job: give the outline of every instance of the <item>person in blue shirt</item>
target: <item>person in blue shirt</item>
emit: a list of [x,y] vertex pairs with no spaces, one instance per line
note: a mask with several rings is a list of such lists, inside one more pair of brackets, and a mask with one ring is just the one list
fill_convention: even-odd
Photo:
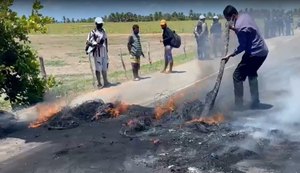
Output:
[[229,28],[235,32],[238,38],[239,46],[230,54],[223,58],[226,62],[232,57],[244,52],[243,56],[241,61],[236,68],[233,74],[234,87],[235,101],[235,105],[237,109],[243,108],[243,97],[244,93],[243,88],[243,83],[248,76],[249,83],[252,102],[251,103],[251,109],[260,109],[261,105],[259,98],[258,83],[257,76],[258,76],[257,72],[267,57],[269,51],[267,46],[254,20],[247,13],[239,14],[236,8],[230,5],[229,5],[224,8],[223,14],[226,19],[230,24]]

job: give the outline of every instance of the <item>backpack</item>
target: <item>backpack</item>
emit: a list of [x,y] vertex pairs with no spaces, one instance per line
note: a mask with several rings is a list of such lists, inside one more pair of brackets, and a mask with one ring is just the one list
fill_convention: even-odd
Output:
[[173,33],[173,37],[170,43],[172,47],[177,48],[179,48],[181,45],[181,38],[174,30]]

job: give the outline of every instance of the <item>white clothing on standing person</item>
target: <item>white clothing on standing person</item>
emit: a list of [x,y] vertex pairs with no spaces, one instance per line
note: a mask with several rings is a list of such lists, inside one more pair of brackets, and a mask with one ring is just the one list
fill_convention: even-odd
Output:
[[107,71],[108,61],[108,57],[106,45],[107,35],[104,29],[100,30],[94,29],[89,34],[87,40],[93,46],[95,46],[93,51],[91,52],[94,58],[95,66],[96,71]]

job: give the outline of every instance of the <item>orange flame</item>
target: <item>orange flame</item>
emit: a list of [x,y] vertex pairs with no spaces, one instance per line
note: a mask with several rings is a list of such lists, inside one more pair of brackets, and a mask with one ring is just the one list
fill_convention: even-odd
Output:
[[210,117],[202,117],[191,120],[186,122],[186,124],[202,123],[204,123],[210,125],[217,125],[223,122],[224,122],[225,118],[223,114],[219,113],[215,115]]
[[41,126],[47,122],[60,111],[61,111],[63,107],[63,103],[61,102],[56,102],[54,103],[40,104],[36,106],[37,112],[38,112],[38,116],[36,120],[34,122],[30,123],[29,128],[37,128]]
[[155,113],[155,119],[161,119],[164,114],[169,113],[175,110],[176,108],[176,103],[175,105],[176,101],[177,101],[185,95],[182,93],[179,94],[175,95],[171,97],[170,98],[167,102],[161,105],[159,105],[155,108],[154,113],[155,111],[154,115]]
[[129,108],[129,105],[125,103],[119,101],[115,102],[115,108],[111,108],[106,111],[114,118],[118,117],[123,113],[127,112]]

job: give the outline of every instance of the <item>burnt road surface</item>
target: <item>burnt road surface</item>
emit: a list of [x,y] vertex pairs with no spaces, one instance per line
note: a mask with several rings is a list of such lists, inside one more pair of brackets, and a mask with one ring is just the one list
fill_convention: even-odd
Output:
[[[299,172],[300,155],[299,150],[300,135],[298,133],[299,118],[294,120],[293,114],[300,111],[299,106],[293,106],[293,103],[298,102],[299,97],[293,97],[299,93],[294,87],[300,83],[300,50],[299,37],[289,37],[281,40],[278,39],[274,49],[259,72],[259,82],[261,101],[274,106],[268,110],[249,110],[242,112],[236,112],[232,111],[233,101],[233,88],[232,75],[234,68],[228,68],[225,72],[214,111],[223,113],[226,121],[218,126],[205,126],[199,129],[192,127],[177,128],[177,120],[172,120],[172,117],[161,121],[159,126],[146,130],[137,138],[129,138],[119,135],[121,124],[134,117],[122,116],[117,119],[107,119],[101,122],[82,123],[79,127],[67,130],[50,130],[43,128],[18,130],[7,135],[6,137],[23,139],[28,143],[43,143],[42,145],[0,163],[0,173],[60,173],[64,172],[81,173],[105,173],[124,172],[129,173],[166,172]],[[185,99],[178,102],[179,107],[195,99],[203,101],[207,92],[213,87],[216,76],[211,76],[181,91]],[[245,98],[249,101],[249,90],[247,80],[244,85],[245,89]],[[231,61],[238,62],[239,58]]]

